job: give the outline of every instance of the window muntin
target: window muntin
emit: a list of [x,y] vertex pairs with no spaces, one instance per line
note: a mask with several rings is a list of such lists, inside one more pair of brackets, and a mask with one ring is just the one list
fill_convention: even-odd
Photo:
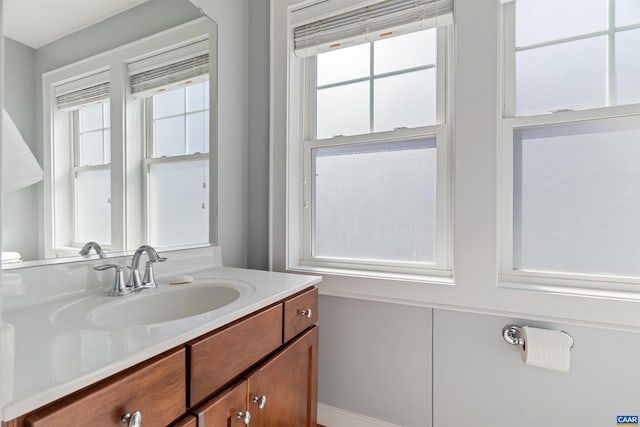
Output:
[[[564,284],[586,287],[612,286],[627,289],[628,283],[640,283],[640,175],[630,159],[638,158],[640,147],[640,84],[634,77],[640,69],[636,60],[639,54],[631,47],[640,28],[639,23],[627,25],[614,20],[621,8],[635,7],[622,0],[589,0],[574,15],[567,7],[572,2],[555,2],[540,0],[517,0],[504,5],[505,87],[502,152],[502,278],[510,282],[523,280],[537,283]],[[564,28],[559,23],[570,21]]]
[[447,188],[447,133],[445,95],[446,26],[408,34],[320,54],[306,60],[307,78],[314,94],[307,99],[307,135],[311,136],[305,143],[305,176],[309,184],[304,212],[303,263],[325,266],[439,275],[448,268]]
[[340,135],[354,135],[393,130],[400,127],[412,128],[436,124],[436,58],[437,47],[436,28],[421,31],[317,55],[316,100],[316,139],[329,138]]
[[146,167],[146,219],[148,242],[159,247],[209,242],[209,236],[209,105],[209,81],[204,81],[153,95],[145,100],[148,133],[145,161]]
[[[639,7],[625,0],[582,0],[578,8],[574,2],[541,0],[516,0],[514,16],[515,28],[512,42],[515,67],[515,116],[530,115],[565,109],[577,110],[640,102],[640,90],[628,87],[634,84],[622,76],[618,68],[634,62],[638,55],[636,51],[628,48],[626,33],[640,28],[640,22],[636,22]],[[628,11],[624,18],[620,11]],[[622,42],[622,49],[616,46]]]

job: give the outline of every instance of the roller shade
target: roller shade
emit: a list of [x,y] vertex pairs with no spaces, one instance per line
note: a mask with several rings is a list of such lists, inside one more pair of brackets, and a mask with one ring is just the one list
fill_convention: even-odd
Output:
[[80,108],[86,105],[106,101],[109,99],[110,92],[109,71],[103,71],[70,82],[55,86],[54,89],[57,107],[63,111],[72,111]]
[[[365,6],[297,24],[293,16],[293,38],[294,52],[298,58],[314,55],[331,50],[355,45],[376,40],[387,37],[453,23],[453,0],[385,0]],[[319,2],[318,10],[325,9],[332,1]],[[306,15],[313,12],[313,5],[303,9]]]
[[209,67],[209,49],[208,40],[203,40],[142,59],[128,64],[128,70],[130,78],[131,92],[135,97],[142,98],[176,87],[192,84],[208,79]]

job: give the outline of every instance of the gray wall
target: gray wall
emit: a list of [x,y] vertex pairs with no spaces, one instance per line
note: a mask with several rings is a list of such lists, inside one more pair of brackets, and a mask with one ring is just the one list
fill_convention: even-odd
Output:
[[247,267],[258,269],[268,269],[269,205],[269,62],[269,0],[251,0],[249,10],[249,38],[250,42],[248,47],[249,65],[248,98],[249,109],[248,136],[248,187],[247,191],[248,203],[248,218]]
[[[519,319],[440,310],[434,310],[433,368],[434,376],[434,427],[572,427],[591,427],[616,426],[616,415],[640,415],[640,334],[563,324],[547,324]],[[509,323],[524,324],[565,330],[573,336],[575,344],[571,354],[571,369],[567,374],[523,365],[518,347],[506,344],[501,337],[501,329]]]
[[320,335],[319,352],[319,403],[405,426],[431,426],[431,394],[432,310],[428,308],[404,306],[336,297],[322,296],[319,302]]
[[[5,38],[5,66],[4,85],[5,89],[4,108],[12,118],[26,143],[34,153],[40,151],[40,145],[36,136],[36,126],[34,120],[34,112],[38,111],[36,107],[36,73],[35,68],[36,50],[10,39]],[[19,251],[25,260],[38,258],[38,252],[37,245],[39,228],[37,204],[37,185],[33,185],[26,188],[3,195],[2,212],[2,249],[10,251]]]

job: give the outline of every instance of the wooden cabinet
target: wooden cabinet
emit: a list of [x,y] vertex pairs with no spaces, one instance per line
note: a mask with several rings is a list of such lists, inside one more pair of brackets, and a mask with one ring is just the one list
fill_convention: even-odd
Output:
[[279,304],[243,319],[221,330],[187,343],[187,348],[189,356],[189,375],[190,381],[188,404],[192,407],[201,402],[214,391],[218,390],[234,379],[251,366],[278,348],[282,345],[282,304]]
[[56,427],[82,425],[113,427],[125,425],[121,420],[123,415],[141,411],[143,426],[202,427],[240,427],[249,422],[250,427],[316,427],[317,411],[317,366],[318,360],[317,289],[311,288],[245,317],[80,391],[11,421],[2,423],[2,427]]
[[198,427],[242,427],[247,421],[250,427],[316,427],[318,329],[317,325],[298,337],[245,376],[242,380],[192,411],[199,419]]
[[199,419],[198,427],[241,427],[245,426],[245,421],[250,423],[247,425],[253,426],[251,419],[251,413],[247,414],[247,380],[242,380],[224,391],[211,400],[192,411]]
[[317,314],[318,300],[318,292],[317,288],[313,288],[298,295],[292,297],[284,301],[284,320],[283,341],[287,342],[297,335],[317,322],[318,318]]
[[122,426],[121,417],[127,413],[131,414],[138,410],[141,414],[144,425],[153,426],[167,425],[185,413],[185,350],[181,348],[161,357],[116,375],[98,386],[87,389],[62,400],[53,405],[39,410],[26,418],[23,425],[29,427],[53,427],[89,425],[93,427]]
[[251,414],[251,427],[316,427],[317,413],[317,372],[318,350],[318,326],[315,326],[297,338],[265,363],[248,375],[248,408]]

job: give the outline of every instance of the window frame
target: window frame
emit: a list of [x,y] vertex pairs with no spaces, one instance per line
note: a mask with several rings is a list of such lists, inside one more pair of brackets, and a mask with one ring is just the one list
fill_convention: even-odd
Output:
[[[152,95],[140,100],[143,111],[141,115],[142,122],[141,127],[144,133],[143,138],[144,153],[142,157],[142,172],[143,176],[142,183],[143,187],[142,191],[144,203],[143,206],[143,217],[142,222],[144,226],[144,232],[143,237],[146,242],[151,242],[150,204],[151,200],[150,194],[151,180],[150,174],[152,165],[164,164],[189,161],[204,161],[208,162],[209,172],[211,176],[211,147],[205,152],[201,152],[169,156],[155,156],[154,149],[154,137],[155,133],[154,126],[154,95]],[[211,103],[209,99],[209,108],[190,112],[186,112],[186,92],[185,95],[185,113],[162,117],[163,118],[184,116],[185,120],[185,145],[187,141],[186,135],[187,131],[187,115],[205,111],[210,118],[211,110]],[[210,199],[208,208],[210,217],[211,215],[212,204]],[[209,141],[211,144],[211,124],[209,124]],[[186,91],[186,85],[179,88]],[[209,190],[210,182],[205,189]],[[209,221],[209,227],[213,226]],[[196,245],[200,243],[193,243]]]
[[[72,135],[71,140],[72,149],[71,150],[71,175],[72,183],[71,187],[72,191],[72,205],[71,210],[72,234],[71,247],[76,248],[82,248],[85,242],[78,239],[78,182],[77,178],[78,172],[90,171],[107,170],[111,171],[111,162],[93,165],[79,165],[79,160],[81,157],[81,149],[80,112],[81,108],[73,111],[69,114],[71,122]],[[105,249],[111,250],[111,242],[97,242]],[[94,131],[99,130],[103,132],[108,128],[110,132],[112,127],[104,128],[104,111],[103,113],[103,126],[99,129],[94,129]],[[106,152],[103,145],[103,157]],[[104,102],[101,102],[101,107],[104,108]],[[111,204],[111,196],[107,202]]]
[[520,270],[514,268],[514,151],[515,135],[518,130],[522,129],[635,116],[640,120],[640,102],[632,104],[614,105],[615,64],[612,39],[617,32],[640,28],[640,24],[621,27],[616,32],[612,8],[613,2],[609,2],[609,21],[607,30],[538,44],[531,46],[538,47],[569,41],[584,39],[598,35],[608,35],[607,73],[608,77],[606,106],[573,110],[560,110],[517,116],[515,112],[515,56],[516,52],[515,39],[515,0],[501,5],[502,19],[502,79],[503,87],[502,102],[501,135],[498,152],[499,160],[499,245],[499,286],[536,290],[553,291],[559,286],[578,288],[637,292],[637,287],[640,283],[640,277],[635,277],[548,271]]
[[[453,25],[436,27],[436,124],[413,128],[399,128],[394,130],[320,139],[315,139],[316,95],[316,56],[300,59],[296,58],[291,48],[289,56],[289,64],[292,77],[288,90],[290,110],[288,154],[289,185],[288,200],[288,244],[287,269],[294,271],[335,271],[341,274],[387,276],[400,275],[424,281],[451,283],[452,238],[451,143],[452,68]],[[313,237],[313,183],[312,174],[313,150],[324,147],[369,143],[390,143],[421,138],[436,138],[436,209],[435,256],[434,263],[426,263],[314,256],[313,251],[314,246]],[[376,76],[370,75],[363,81],[373,81]],[[407,71],[402,71],[388,74],[400,74]]]

